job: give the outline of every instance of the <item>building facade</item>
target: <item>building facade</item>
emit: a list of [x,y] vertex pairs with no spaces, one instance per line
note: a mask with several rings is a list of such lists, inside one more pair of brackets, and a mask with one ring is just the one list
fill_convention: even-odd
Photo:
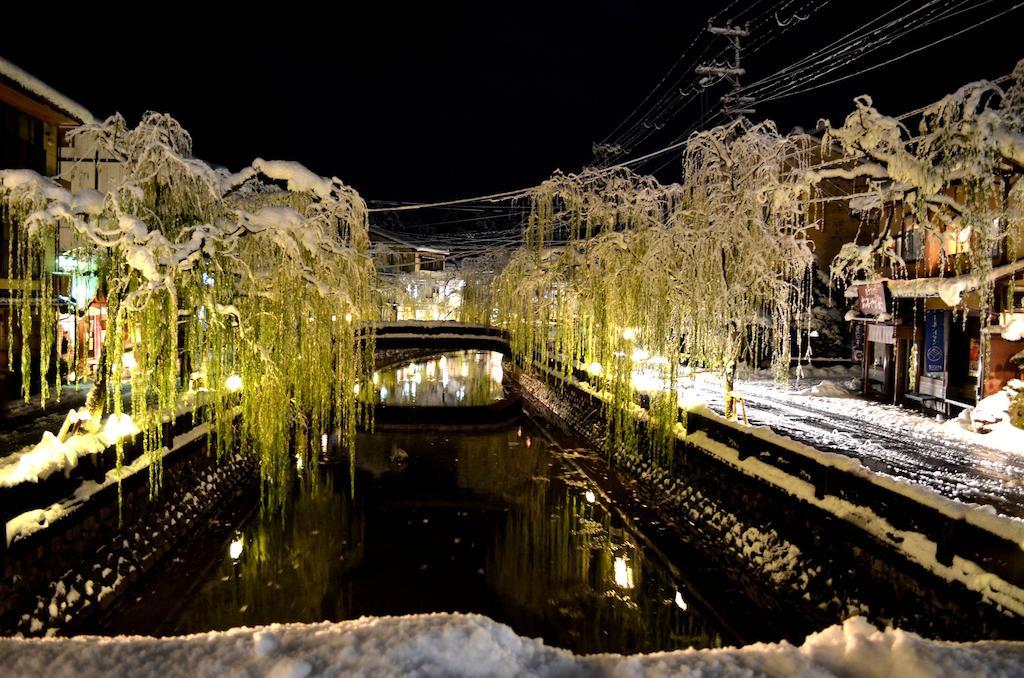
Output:
[[[44,176],[58,178],[66,187],[72,187],[70,180],[61,177],[62,159],[61,143],[69,129],[94,121],[92,114],[83,107],[8,61],[0,58],[0,169],[28,169]],[[0,326],[3,330],[0,334],[0,399],[16,397],[21,390],[20,376],[9,368],[20,363],[21,345],[21,329],[16,327],[11,342],[7,331],[12,287],[16,284],[12,279],[9,256],[16,233],[7,215],[0,214]],[[39,364],[39,336],[37,328],[33,327],[29,343],[33,364]],[[73,333],[74,321],[68,308],[56,309],[52,312],[67,316]],[[56,284],[64,286],[63,293],[68,293],[69,279],[58,277]]]

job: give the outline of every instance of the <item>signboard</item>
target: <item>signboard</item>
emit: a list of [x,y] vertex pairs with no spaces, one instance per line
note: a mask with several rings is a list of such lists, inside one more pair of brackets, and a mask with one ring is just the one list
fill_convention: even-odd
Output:
[[886,300],[885,287],[883,283],[858,285],[857,290],[860,308],[862,315],[881,315],[888,312]]
[[945,339],[944,335],[946,315],[946,311],[926,310],[924,314],[925,326],[924,341],[925,361],[925,373],[940,373],[945,371]]
[[853,361],[859,363],[863,362],[865,342],[865,329],[864,322],[854,322],[852,330],[852,348],[851,357]]

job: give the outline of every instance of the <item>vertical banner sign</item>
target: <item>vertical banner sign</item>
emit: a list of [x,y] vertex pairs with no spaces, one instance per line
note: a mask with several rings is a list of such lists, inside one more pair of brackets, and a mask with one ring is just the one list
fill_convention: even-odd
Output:
[[944,371],[945,345],[944,331],[945,325],[945,311],[925,310],[925,373],[938,373]]
[[854,362],[861,363],[864,357],[865,337],[865,322],[854,322],[853,324],[851,357]]

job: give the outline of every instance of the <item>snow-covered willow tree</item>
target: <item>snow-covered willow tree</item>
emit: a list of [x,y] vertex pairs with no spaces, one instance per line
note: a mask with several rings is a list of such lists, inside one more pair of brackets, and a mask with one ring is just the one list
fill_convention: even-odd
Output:
[[[215,169],[192,156],[192,139],[171,116],[148,112],[134,129],[119,116],[75,130],[123,164],[124,180],[105,195],[91,190],[73,193],[30,171],[0,170],[0,206],[15,230],[11,251],[11,277],[21,281],[13,293],[13,326],[23,328],[21,378],[26,392],[31,379],[28,334],[35,316],[42,329],[42,400],[61,392],[47,387],[48,357],[54,353],[54,256],[58,246],[58,228],[71,233],[80,246],[76,252],[97,262],[100,298],[107,302],[107,326],[86,414],[72,416],[60,436],[100,427],[106,417],[122,418],[121,376],[127,371],[131,385],[131,415],[151,456],[159,454],[161,422],[185,403],[216,432],[219,451],[240,437],[259,458],[264,488],[282,483],[296,454],[308,457],[319,448],[321,433],[339,426],[350,442],[362,412],[355,398],[356,384],[372,370],[372,342],[357,337],[356,324],[375,313],[370,298],[375,272],[367,253],[369,243],[365,202],[340,180],[318,177],[296,163],[259,160],[235,175]],[[160,464],[152,464],[156,488]]]
[[[805,178],[812,184],[831,178],[865,178],[877,193],[880,207],[890,202],[900,202],[938,252],[942,272],[971,273],[984,311],[992,307],[993,255],[1001,246],[1015,252],[1021,231],[1024,184],[1019,179],[1024,169],[1024,64],[1022,60],[1003,86],[989,81],[972,82],[922,110],[916,134],[896,118],[879,113],[868,96],[856,99],[856,108],[838,128],[825,121],[826,132],[822,142],[827,146],[838,145],[851,160],[846,166],[809,171]],[[896,277],[906,273],[907,265],[896,243],[896,223],[892,209],[869,245],[846,244],[832,265],[833,276],[849,280],[873,276],[876,260],[886,261]]]
[[768,359],[779,368],[788,366],[791,348],[790,327],[811,303],[805,282],[814,256],[807,234],[806,193],[792,169],[806,163],[813,146],[803,137],[782,137],[771,123],[753,124],[743,120],[691,136],[683,158],[684,182],[667,186],[624,169],[588,171],[578,175],[557,174],[533,192],[525,246],[516,253],[495,284],[501,322],[509,329],[516,354],[543,363],[557,357],[566,371],[583,365],[607,394],[606,417],[618,444],[633,448],[636,391],[650,393],[652,420],[660,423],[654,445],[657,454],[665,453],[676,418],[676,380],[680,366],[719,371],[725,378],[727,410],[731,415],[733,381],[739,361]]

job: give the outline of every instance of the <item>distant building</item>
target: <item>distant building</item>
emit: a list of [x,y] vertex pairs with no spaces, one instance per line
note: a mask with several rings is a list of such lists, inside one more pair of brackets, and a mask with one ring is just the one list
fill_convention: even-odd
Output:
[[375,226],[370,226],[369,233],[371,244],[371,254],[378,271],[382,273],[410,273],[424,271],[443,271],[449,251],[416,245],[395,234]]

